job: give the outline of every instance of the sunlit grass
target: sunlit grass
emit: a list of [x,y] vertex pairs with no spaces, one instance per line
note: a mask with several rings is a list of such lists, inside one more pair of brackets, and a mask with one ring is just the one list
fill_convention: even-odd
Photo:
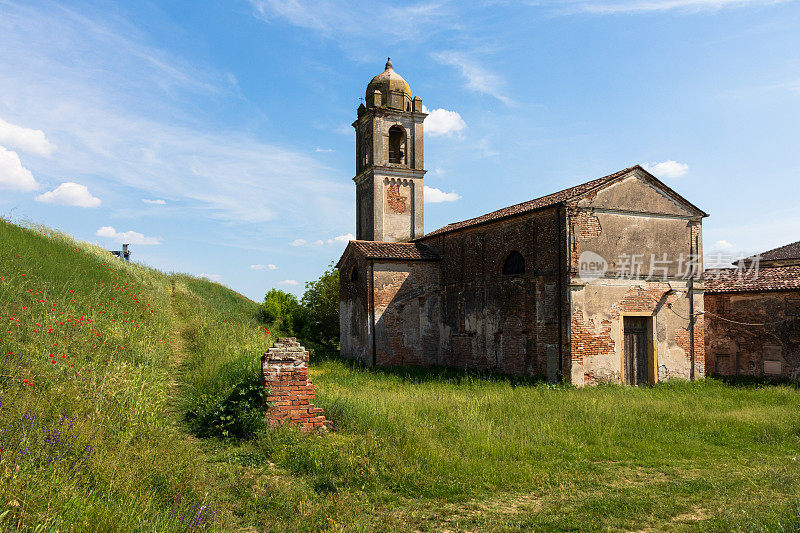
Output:
[[[7,430],[1,434],[0,475],[0,505],[8,505],[10,510],[1,523],[19,526],[43,524],[55,529],[71,527],[88,530],[181,529],[178,513],[205,497],[207,482],[199,458],[165,413],[170,409],[169,384],[172,377],[168,280],[164,275],[144,267],[127,265],[102,250],[44,228],[23,229],[0,220],[0,313],[3,327],[0,336],[2,404],[0,422]],[[72,451],[91,448],[75,466],[70,457],[53,459],[60,451],[48,442],[56,438],[69,439]],[[68,434],[56,435],[64,427],[59,421],[65,412],[72,425]],[[28,424],[24,432],[15,429],[21,423]]]
[[334,433],[307,436],[289,428],[266,432],[258,405],[242,399],[258,385],[259,358],[276,333],[255,320],[257,304],[214,282],[123,263],[100,249],[44,228],[24,229],[0,222],[0,481],[0,528],[90,531],[164,531],[193,529],[192,519],[216,530],[299,531],[451,531],[590,530],[800,531],[800,393],[793,385],[733,386],[717,381],[663,383],[650,389],[603,386],[581,389],[545,383],[438,369],[370,370],[332,358],[313,357],[310,372],[317,387],[316,403],[334,423]]

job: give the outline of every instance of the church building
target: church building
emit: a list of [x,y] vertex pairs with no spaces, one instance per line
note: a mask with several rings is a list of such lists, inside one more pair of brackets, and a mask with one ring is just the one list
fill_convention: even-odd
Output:
[[423,123],[422,101],[387,61],[385,70],[367,85],[366,102],[358,107],[356,122],[356,240],[350,241],[339,261],[341,352],[345,358],[359,359],[367,365],[437,365],[569,381],[578,386],[600,382],[646,384],[673,378],[692,379],[704,376],[702,222],[706,214],[638,165],[548,195],[423,233]]

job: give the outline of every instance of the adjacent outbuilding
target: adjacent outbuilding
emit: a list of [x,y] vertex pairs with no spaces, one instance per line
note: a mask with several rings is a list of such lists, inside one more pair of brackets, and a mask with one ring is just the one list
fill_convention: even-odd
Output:
[[751,376],[800,378],[800,241],[798,241],[737,262],[734,268],[707,270],[705,301],[706,315],[706,350],[709,355],[708,372],[724,376],[746,375]]

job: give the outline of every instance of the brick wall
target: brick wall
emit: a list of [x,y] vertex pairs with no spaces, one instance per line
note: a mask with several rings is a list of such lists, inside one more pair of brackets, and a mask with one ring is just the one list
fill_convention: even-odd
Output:
[[[340,353],[344,358],[361,360],[366,364],[370,364],[372,348],[369,306],[371,297],[370,289],[372,285],[370,281],[371,274],[370,263],[360,255],[350,251],[341,261],[339,269],[340,290],[339,299],[340,333]],[[354,270],[356,279],[353,279]]]
[[[546,375],[552,379],[557,379],[559,344],[565,339],[559,339],[558,308],[559,217],[556,208],[432,237],[423,242],[440,252],[442,277],[441,318],[441,363],[453,367],[496,371],[512,375]],[[511,251],[518,251],[525,258],[525,273],[516,275],[502,275],[502,267]],[[567,330],[565,323],[568,317],[563,315],[562,334]],[[564,305],[561,312],[568,313],[568,306]],[[561,299],[565,295],[563,283]],[[564,343],[563,354],[568,352]]]
[[295,338],[279,338],[261,359],[263,381],[268,393],[266,400],[268,404],[265,415],[271,428],[288,423],[300,425],[303,431],[326,430],[331,427],[331,423],[325,419],[321,408],[313,406],[315,391],[314,386],[307,376],[308,364],[308,351],[297,342]]
[[[800,291],[779,292],[727,293],[705,293],[705,309],[709,312],[705,317],[705,346],[709,374],[762,376],[771,375],[800,378]],[[780,374],[768,374],[765,370],[776,370],[775,366],[765,369],[765,361],[780,361]],[[765,325],[759,326],[732,323],[718,317],[739,322]]]
[[442,364],[439,357],[440,311],[439,295],[440,283],[440,268],[438,262],[382,262],[376,260],[372,266],[374,294],[375,344],[375,361],[377,365],[421,365],[426,366]]

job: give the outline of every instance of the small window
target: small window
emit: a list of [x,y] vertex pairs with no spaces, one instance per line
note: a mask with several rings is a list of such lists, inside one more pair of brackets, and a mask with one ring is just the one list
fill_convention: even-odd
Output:
[[371,164],[370,156],[372,149],[371,143],[371,139],[368,135],[364,137],[362,144],[361,157],[361,163],[363,169]]
[[775,360],[766,360],[763,362],[764,366],[764,373],[768,375],[782,375],[782,362]]
[[525,273],[525,260],[521,253],[517,251],[512,251],[507,257],[503,265],[502,272],[503,275],[516,275]]
[[790,298],[786,300],[786,317],[796,317],[800,316],[800,298]]
[[350,278],[350,282],[354,282],[358,281],[358,270],[356,266],[354,266],[351,271]]
[[717,353],[715,356],[715,370],[717,374],[724,375],[729,375],[733,373],[733,369],[731,367],[731,358],[729,353]]

